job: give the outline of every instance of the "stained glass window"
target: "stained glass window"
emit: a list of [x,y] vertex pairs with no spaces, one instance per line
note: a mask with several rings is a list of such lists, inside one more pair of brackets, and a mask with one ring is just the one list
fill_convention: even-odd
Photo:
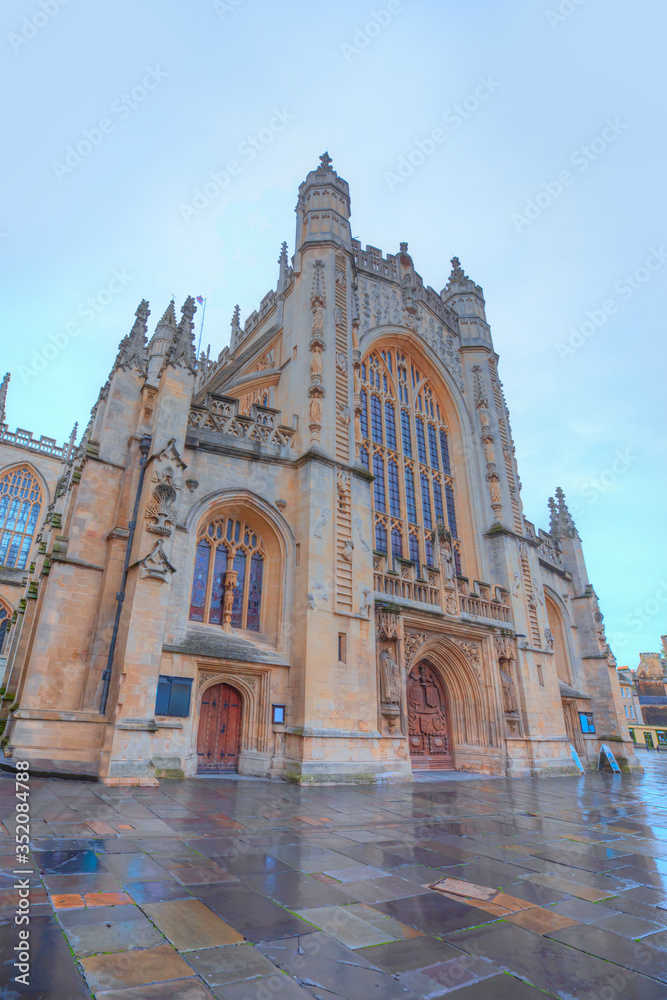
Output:
[[454,496],[453,489],[449,483],[445,483],[446,504],[449,529],[453,537],[457,538],[458,534]]
[[0,479],[0,565],[24,569],[27,565],[43,500],[41,490],[35,477],[28,468],[23,467],[6,473]]
[[390,458],[388,464],[388,484],[389,512],[395,517],[401,517],[400,504],[400,493],[398,467],[393,458]]
[[434,469],[439,469],[439,464],[437,444],[437,439],[435,427],[429,423],[428,428],[429,449],[431,460],[431,464]]
[[421,488],[422,508],[423,522],[425,527],[432,530],[432,520],[430,498],[430,486],[427,474],[422,473],[420,476]]
[[383,444],[382,431],[381,404],[378,395],[371,395],[371,423],[372,441],[378,444]]
[[442,455],[443,468],[446,474],[451,474],[450,458],[447,433],[444,429],[440,429],[440,440]]
[[458,575],[462,571],[461,552],[455,508],[454,485],[452,481],[446,409],[421,366],[417,366],[403,349],[390,347],[368,353],[361,364],[361,430],[363,439],[359,444],[359,458],[362,465],[373,473],[374,540],[376,550],[397,558],[400,535],[400,551],[414,562],[434,566],[437,562],[437,548],[432,533],[437,521],[445,521],[455,539],[454,554]]
[[228,571],[232,569],[238,573],[233,595],[231,627],[256,631],[261,631],[261,605],[265,554],[262,540],[254,528],[237,517],[221,515],[202,525],[196,550],[189,619],[216,625],[224,624],[225,585]]
[[418,451],[419,461],[424,464],[428,464],[427,459],[424,426],[423,422],[420,418],[416,418],[416,427]]
[[401,410],[401,419],[402,437],[403,453],[408,457],[412,457],[412,448],[410,424],[410,418],[409,413],[405,410]]
[[402,557],[402,535],[400,529],[394,528],[391,533],[392,551],[393,556],[400,558]]
[[384,479],[384,461],[381,454],[376,453],[373,457],[373,475],[376,477],[374,481],[374,501],[376,510],[386,512],[385,482]]
[[395,413],[395,409],[393,403],[386,401],[385,404],[385,426],[387,447],[393,450],[396,450],[397,443],[396,436]]

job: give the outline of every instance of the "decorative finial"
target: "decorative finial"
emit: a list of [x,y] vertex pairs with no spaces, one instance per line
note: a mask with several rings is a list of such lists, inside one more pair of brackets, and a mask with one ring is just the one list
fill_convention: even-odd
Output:
[[176,327],[176,318],[174,305],[175,301],[173,297],[172,297],[167,308],[164,313],[157,326],[167,325],[169,326]]
[[147,320],[150,313],[148,300],[142,299],[135,312],[135,321],[131,330],[120,342],[114,369],[134,367],[145,375],[148,356],[147,351]]
[[556,503],[553,497],[548,498],[548,503],[550,514],[550,533],[553,538],[557,538],[559,534],[559,525],[557,508]]
[[11,376],[9,372],[5,374],[5,375],[0,386],[0,424],[4,424],[6,421],[6,402],[8,387]]
[[452,271],[448,282],[463,282],[469,279],[462,268],[458,257],[455,256],[451,259]]
[[329,169],[332,162],[332,160],[327,151],[319,157],[322,167],[325,169]]
[[564,492],[559,486],[554,493],[558,504],[558,530],[560,535],[572,538],[579,538],[578,533],[566,502]]
[[232,333],[233,334],[239,331],[240,327],[240,306],[237,304],[234,309],[233,315],[231,323]]
[[280,255],[278,261],[280,265],[287,264],[288,260],[287,247],[287,241],[282,242]]

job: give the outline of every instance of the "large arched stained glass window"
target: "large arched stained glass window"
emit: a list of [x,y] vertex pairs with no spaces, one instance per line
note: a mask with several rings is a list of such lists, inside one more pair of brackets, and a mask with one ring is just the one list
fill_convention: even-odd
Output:
[[38,522],[43,499],[40,487],[34,474],[25,466],[5,473],[0,479],[0,565],[24,569],[27,565]]
[[200,529],[197,542],[189,618],[193,621],[224,625],[225,587],[228,570],[236,573],[231,610],[231,627],[259,632],[261,628],[262,594],[265,556],[264,544],[257,531],[240,518],[222,515],[207,522]]
[[389,562],[396,558],[408,559],[418,565],[435,566],[436,558],[435,530],[442,524],[452,535],[457,572],[461,575],[461,554],[447,424],[444,410],[424,372],[405,351],[394,347],[373,352],[365,358],[361,368],[363,410],[361,424],[363,439],[359,451],[360,462],[376,477],[373,485],[375,550],[386,554]]

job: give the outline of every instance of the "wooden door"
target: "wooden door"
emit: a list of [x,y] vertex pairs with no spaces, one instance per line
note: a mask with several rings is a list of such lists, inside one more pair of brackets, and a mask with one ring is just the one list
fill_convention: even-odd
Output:
[[422,662],[415,666],[410,673],[407,684],[408,723],[410,752],[413,769],[453,769],[454,765],[451,745],[446,696],[438,676],[428,663]]
[[228,684],[222,683],[210,687],[202,697],[197,744],[198,764],[198,772],[213,773],[234,772],[237,768],[241,729],[242,701],[238,692]]

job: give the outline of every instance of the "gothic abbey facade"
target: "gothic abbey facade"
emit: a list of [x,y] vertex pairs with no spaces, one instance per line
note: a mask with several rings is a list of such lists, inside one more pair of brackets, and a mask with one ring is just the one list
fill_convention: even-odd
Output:
[[235,312],[230,345],[215,359],[194,356],[194,299],[177,315],[171,302],[148,340],[149,303],[141,301],[78,446],[3,428],[0,443],[0,628],[2,640],[4,755],[90,772],[109,784],[155,784],[157,777],[233,771],[303,782],[408,780],[415,769],[452,768],[513,776],[572,773],[571,743],[587,766],[595,766],[601,742],[610,743],[624,767],[637,767],[596,594],[588,579],[580,540],[560,490],[552,501],[550,531],[537,530],[523,515],[512,437],[481,287],[465,275],[457,258],[441,293],[423,284],[405,244],[388,256],[351,238],[349,189],[325,155],[299,188],[295,250],[290,264],[284,243],[275,286],[243,324]]

